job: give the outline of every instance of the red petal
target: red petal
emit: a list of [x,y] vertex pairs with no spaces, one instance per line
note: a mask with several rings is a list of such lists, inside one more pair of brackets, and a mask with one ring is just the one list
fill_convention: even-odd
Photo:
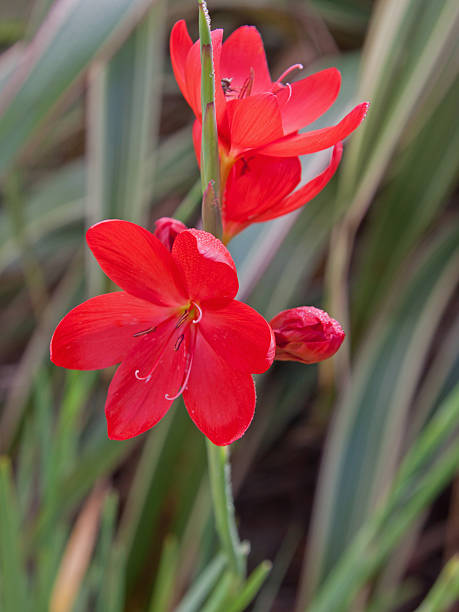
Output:
[[[218,125],[218,129],[219,149],[222,150],[228,151],[230,147],[229,145],[230,141],[230,134],[227,117],[225,115]],[[200,120],[196,119],[193,125],[192,135],[195,152],[199,168],[201,165],[201,151],[202,129]]]
[[280,202],[274,207],[255,217],[253,222],[267,221],[289,213],[301,207],[311,200],[324,188],[334,175],[338,167],[341,160],[343,148],[342,143],[338,143],[334,148],[329,164],[324,171],[292,194]]
[[[185,70],[186,78],[186,86],[189,97],[188,101],[194,112],[197,118],[201,118],[201,69],[200,46],[199,40],[194,43],[189,52],[187,57]],[[223,30],[219,29],[211,32],[215,77],[215,94],[217,121],[220,122],[226,109],[226,102],[221,85],[220,66],[220,59],[222,43]]]
[[252,157],[240,159],[234,164],[227,181],[224,197],[224,228],[225,236],[231,236],[235,233],[232,229],[237,228],[238,232],[265,211],[270,211],[278,205],[297,185],[301,177],[301,165],[298,158],[276,158],[267,156],[257,155]]
[[72,310],[61,320],[52,337],[50,348],[50,358],[56,365],[70,369],[87,370],[104,368],[119,363],[136,343],[137,339],[134,335],[156,326],[170,315],[170,310],[139,299],[124,292],[116,292],[98,296],[88,300]]
[[335,68],[330,68],[317,73],[284,87],[276,93],[281,111],[284,134],[295,132],[313,122],[327,111],[336,99],[340,89],[341,79],[339,71]]
[[291,135],[260,148],[258,152],[266,155],[281,156],[287,157],[313,153],[330,147],[343,140],[353,132],[359,125],[365,117],[368,107],[368,103],[364,103],[357,106],[336,125],[331,127],[321,129],[301,134]]
[[267,92],[271,91],[272,84],[262,40],[260,34],[256,28],[252,26],[242,26],[233,32],[224,43],[222,48],[220,70],[222,78],[231,78],[231,88],[237,92],[241,89],[244,83],[250,74],[252,68],[254,72],[254,79],[252,89],[252,94]]
[[275,353],[275,344],[271,328],[263,317],[251,307],[238,301],[234,300],[224,307],[217,310],[213,310],[206,308],[202,319],[199,325],[199,329],[208,343],[219,356],[235,369],[252,373],[263,373],[272,365]]
[[[179,331],[175,328],[177,320],[175,316],[165,322],[153,333],[137,338],[138,342],[118,369],[110,385],[105,409],[108,428],[108,434],[111,439],[126,439],[140,434],[154,426],[165,414],[172,404],[171,400],[166,399],[166,394],[174,395],[182,384],[187,357],[185,341],[175,350]],[[146,378],[152,372],[149,380],[139,380],[137,376]]]
[[182,269],[188,286],[188,293],[191,298],[199,301],[217,298],[234,298],[238,290],[238,282],[236,268],[229,252],[219,240],[207,232],[191,229],[180,233],[175,240],[172,250],[172,255]]
[[183,393],[184,401],[190,416],[196,425],[213,443],[221,446],[230,444],[243,435],[253,418],[255,406],[255,388],[251,375],[232,368],[219,354],[215,352],[198,331],[192,369],[187,387]]
[[273,93],[253,95],[240,100],[231,100],[227,105],[228,116],[231,133],[231,150],[235,153],[252,148],[260,147],[280,138],[283,136],[282,121],[277,98]]
[[170,37],[170,52],[172,65],[175,77],[182,93],[187,101],[190,105],[190,96],[187,85],[186,78],[186,71],[185,69],[187,56],[193,44],[188,32],[186,24],[184,20],[181,20],[176,23],[172,29]]
[[107,220],[99,223],[89,228],[86,235],[88,244],[103,270],[116,284],[129,293],[143,299],[162,305],[178,305],[183,304],[187,297],[185,291],[182,277],[171,255],[166,248],[152,233],[133,223],[117,220]]

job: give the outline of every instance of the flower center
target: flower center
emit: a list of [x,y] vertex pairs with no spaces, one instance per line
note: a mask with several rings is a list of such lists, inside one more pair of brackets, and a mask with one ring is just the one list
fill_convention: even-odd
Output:
[[233,77],[225,77],[221,79],[221,84],[225,97],[229,99],[242,99],[251,95],[252,90],[254,81],[254,71],[253,67],[250,67],[249,74],[243,83],[240,89],[238,90],[232,87]]
[[[182,380],[179,390],[173,395],[166,393],[164,397],[167,401],[172,401],[178,398],[186,388],[188,383],[191,371],[196,340],[196,328],[191,327],[201,322],[203,314],[201,307],[197,302],[190,301],[189,305],[179,314],[174,329],[171,331],[162,347],[159,351],[154,363],[148,374],[145,376],[140,375],[140,369],[135,370],[134,375],[137,380],[146,383],[150,382],[155,371],[162,359],[164,352],[171,349],[175,351],[184,350],[185,352],[184,358],[185,360]],[[151,327],[135,334],[134,337],[138,337],[156,331],[156,327]]]

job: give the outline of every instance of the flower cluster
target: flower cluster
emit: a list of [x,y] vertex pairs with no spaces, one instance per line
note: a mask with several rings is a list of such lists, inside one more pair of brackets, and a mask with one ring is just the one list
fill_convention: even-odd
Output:
[[[212,31],[216,89],[215,102],[218,127],[222,194],[223,239],[225,243],[250,224],[270,220],[290,212],[302,206],[318,194],[333,176],[339,164],[342,153],[342,141],[356,129],[366,115],[368,103],[359,104],[335,126],[299,133],[300,129],[312,123],[326,112],[336,99],[340,88],[340,72],[334,68],[327,69],[290,84],[282,83],[292,71],[302,67],[299,63],[286,70],[276,81],[272,81],[266,59],[263,43],[257,29],[248,25],[239,28],[222,44],[223,30]],[[173,70],[180,89],[196,115],[193,131],[194,142],[198,161],[200,160],[201,138],[200,56],[199,41],[193,43],[188,33],[185,22],[181,20],[175,24],[170,37],[170,48]],[[300,155],[315,153],[332,147],[333,151],[329,164],[323,172],[294,192],[301,179]]]
[[[87,243],[105,273],[122,290],[91,298],[68,313],[57,326],[51,341],[50,354],[56,366],[87,371],[120,364],[109,387],[106,408],[109,438],[126,439],[150,429],[165,415],[175,399],[182,395],[189,415],[199,429],[216,445],[228,445],[243,435],[254,416],[255,390],[252,374],[265,372],[275,359],[314,363],[334,355],[345,337],[339,324],[318,308],[302,307],[281,312],[269,323],[249,306],[235,299],[239,283],[234,262],[223,243],[207,232],[188,228],[178,220],[163,218],[156,221],[154,234],[139,226],[122,220],[106,220],[87,230]],[[222,30],[212,32],[217,89],[216,100],[222,192],[223,239],[225,243],[251,223],[272,219],[298,208],[317,194],[333,176],[342,155],[342,142],[362,121],[368,105],[360,104],[335,126],[303,133],[298,130],[314,121],[330,107],[339,92],[340,78],[336,69],[325,70],[289,85],[282,82],[295,66],[286,71],[275,83],[271,80],[261,39],[256,29],[246,26],[235,31],[222,45]],[[200,57],[199,43],[192,43],[183,20],[175,24],[171,36],[171,58],[178,84],[195,113],[194,142],[199,161],[201,136]],[[300,155],[319,151],[333,146],[330,164],[319,176],[295,191],[301,179]]]

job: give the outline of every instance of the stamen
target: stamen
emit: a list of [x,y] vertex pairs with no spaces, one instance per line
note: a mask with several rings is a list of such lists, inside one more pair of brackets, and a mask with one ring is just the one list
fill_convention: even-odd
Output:
[[197,319],[193,319],[192,323],[195,324],[199,323],[201,321],[202,317],[203,314],[201,309],[197,303],[193,302],[192,303],[196,308],[198,310],[199,314]]
[[178,351],[184,339],[184,334],[181,334],[178,338],[175,344],[174,349],[176,351]]
[[151,327],[147,329],[133,334],[133,337],[138,337],[147,334],[156,330],[156,327]]
[[172,401],[178,398],[182,394],[186,387],[190,376],[192,363],[193,359],[193,353],[191,352],[188,356],[188,362],[186,368],[186,372],[184,380],[179,390],[175,395],[171,396],[167,393],[165,395],[165,400]]
[[286,103],[288,103],[291,98],[292,94],[292,88],[290,83],[286,83],[286,85],[289,91],[288,97]]
[[151,376],[152,372],[150,372],[150,374],[144,377],[140,376],[140,370],[138,369],[134,372],[136,379],[140,381],[144,381],[148,383],[151,379]]
[[296,70],[303,70],[303,65],[301,64],[294,64],[284,71],[281,75],[277,80],[276,83],[280,83],[285,77],[293,71]]
[[250,96],[252,90],[254,79],[254,70],[252,66],[250,69],[249,75],[244,82],[240,90],[238,97],[240,99]]
[[188,316],[189,313],[187,309],[180,317],[176,325],[176,329],[178,329],[185,321]]

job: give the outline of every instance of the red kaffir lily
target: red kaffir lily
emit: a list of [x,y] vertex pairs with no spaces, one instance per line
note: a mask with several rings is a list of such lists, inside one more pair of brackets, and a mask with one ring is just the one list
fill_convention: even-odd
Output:
[[253,418],[255,403],[255,389],[251,374],[265,372],[272,363],[275,350],[272,330],[262,316],[248,306],[233,299],[238,290],[237,274],[232,258],[222,243],[207,232],[191,229],[177,235],[171,252],[152,234],[140,226],[120,220],[107,220],[92,226],[87,233],[87,242],[102,269],[123,291],[100,295],[88,300],[68,313],[58,325],[51,342],[51,360],[58,366],[81,370],[104,368],[121,362],[109,387],[106,408],[109,438],[126,439],[137,435],[152,427],[165,415],[174,400],[182,394],[190,417],[201,431],[216,445],[227,445],[242,436]]
[[[367,111],[368,103],[359,104],[336,126],[300,133],[300,129],[312,123],[329,109],[338,95],[341,79],[339,71],[334,68],[327,69],[290,84],[282,82],[292,70],[303,67],[298,64],[285,71],[275,83],[271,80],[261,36],[253,26],[239,27],[222,45],[223,30],[212,31],[216,88],[215,97],[218,126],[222,197],[223,242],[227,243],[233,236],[252,223],[266,221],[281,216],[301,207],[317,195],[334,175],[342,156],[342,142],[362,121]],[[201,71],[199,41],[192,43],[185,22],[181,20],[175,24],[171,33],[170,46],[173,69],[181,91],[196,115],[193,137],[198,163],[201,155],[201,114],[200,77]],[[301,179],[301,167],[298,155],[317,152],[334,146],[328,165],[320,174],[294,192]]]
[[339,323],[333,319],[324,311],[314,307],[306,306],[282,311],[271,320],[270,324],[274,332],[276,343],[276,360],[289,361],[297,361],[307,364],[323,361],[335,354],[343,342],[345,335]]
[[187,226],[179,220],[168,217],[162,217],[155,221],[155,226],[154,235],[171,251],[175,239],[178,234],[187,229]]
[[[258,30],[251,26],[242,26],[232,33],[222,45],[223,30],[212,31],[212,39],[216,86],[215,97],[221,160],[224,182],[234,161],[249,151],[268,156],[283,157],[294,157],[326,149],[343,140],[355,130],[364,118],[368,107],[367,103],[359,104],[335,126],[299,133],[300,129],[312,123],[326,112],[336,99],[340,88],[341,76],[336,68],[327,69],[290,84],[282,82],[292,70],[302,69],[300,63],[290,67],[275,82],[271,80],[262,40]],[[199,41],[193,43],[188,33],[185,22],[181,20],[174,25],[170,39],[170,48],[173,70],[180,89],[196,115],[195,141],[199,139],[201,112],[200,78],[201,70]]]

